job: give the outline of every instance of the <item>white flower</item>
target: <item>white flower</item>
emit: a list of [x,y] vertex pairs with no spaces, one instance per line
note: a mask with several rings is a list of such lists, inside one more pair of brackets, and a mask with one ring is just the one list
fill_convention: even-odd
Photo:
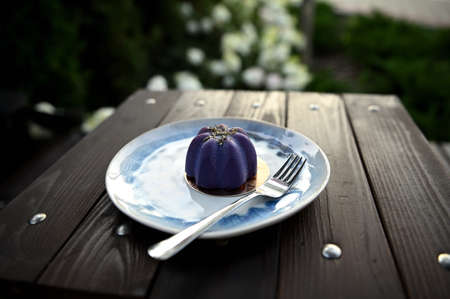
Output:
[[282,68],[283,72],[285,75],[300,74],[308,73],[306,66],[296,61],[294,61],[290,60],[285,63]]
[[148,80],[146,88],[149,90],[154,91],[164,91],[168,89],[168,86],[167,81],[163,76],[159,75],[155,75]]
[[273,59],[279,62],[283,62],[287,60],[289,58],[291,49],[289,45],[290,44],[283,43],[279,43],[273,50]]
[[273,1],[272,1],[267,3],[260,8],[258,12],[259,16],[263,23],[268,24],[274,24],[276,23],[276,19],[278,14],[284,13],[283,8],[275,2]]
[[222,81],[222,84],[226,87],[232,87],[235,83],[235,78],[231,76],[225,76]]
[[258,64],[264,67],[269,69],[273,69],[278,68],[278,65],[283,63],[288,60],[291,50],[289,44],[281,43],[274,46],[267,48],[261,50],[260,55],[258,59]]
[[271,47],[277,44],[280,33],[280,29],[276,26],[272,25],[268,26],[264,26],[264,28],[261,35],[260,42],[260,47],[265,48]]
[[285,42],[290,44],[299,49],[303,49],[305,45],[305,41],[303,36],[302,33],[294,28],[288,28],[290,29],[281,30],[280,33],[280,38],[281,42]]
[[179,72],[175,74],[175,81],[177,89],[184,90],[197,90],[202,88],[202,85],[198,78],[193,74],[192,73],[183,71],[184,72]]
[[263,23],[268,24],[272,24],[280,26],[285,27],[293,25],[293,20],[289,13],[287,7],[283,4],[279,2],[275,1],[271,1],[266,3],[260,8],[258,12],[259,16]]
[[214,20],[216,24],[223,24],[228,22],[231,18],[231,14],[227,8],[222,4],[218,4],[214,6],[212,13],[212,17]]
[[264,80],[264,71],[262,68],[258,67],[252,67],[247,69],[242,73],[243,80],[248,86],[253,87],[259,87],[262,83]]
[[34,107],[36,111],[43,113],[49,114],[53,114],[56,112],[56,108],[51,104],[47,102],[38,102]]
[[227,67],[223,61],[219,60],[214,60],[210,62],[209,67],[210,71],[215,75],[219,76],[223,75],[227,73]]
[[228,70],[232,71],[233,72],[238,72],[241,68],[241,60],[239,56],[233,52],[231,51],[226,51],[223,56],[223,60]]
[[292,18],[286,10],[278,12],[280,13],[275,14],[274,21],[275,24],[282,27],[289,27],[293,25],[293,21]]
[[97,110],[90,115],[82,124],[82,130],[86,133],[93,131],[96,127],[102,123],[102,122],[113,114],[115,110],[115,108],[111,107],[102,107]]
[[266,88],[272,90],[281,89],[283,86],[283,80],[279,74],[277,73],[271,73],[267,75],[266,80]]
[[257,31],[255,27],[252,23],[244,23],[242,26],[241,31],[243,36],[244,36],[252,43],[256,41],[258,37],[257,35]]
[[232,32],[234,33],[226,33],[222,35],[221,43],[223,52],[224,51],[232,51],[236,50],[239,46],[241,41],[240,35],[238,33]]
[[260,8],[258,12],[259,14],[260,19],[265,23],[272,23],[273,19],[273,13],[269,6],[264,6]]
[[191,48],[186,51],[187,60],[193,65],[197,65],[201,64],[204,60],[205,54],[204,56],[204,52],[201,49],[197,48]]
[[287,76],[284,81],[284,88],[287,90],[300,90],[304,88],[309,82],[310,80],[309,75],[307,76],[298,76],[292,75],[294,76]]
[[180,5],[180,10],[181,14],[185,17],[188,17],[192,16],[193,10],[192,4],[188,2],[182,2]]
[[283,67],[283,71],[286,75],[284,82],[284,88],[288,90],[299,90],[304,88],[310,81],[311,77],[307,69],[304,65],[294,62],[289,62]]
[[31,122],[28,125],[28,133],[31,138],[37,140],[41,140],[50,139],[53,135],[52,131],[35,123]]
[[246,35],[239,32],[231,32],[223,35],[222,38],[221,43],[223,52],[234,51],[235,51],[243,55],[246,55],[250,52],[253,41],[247,36]]
[[210,33],[212,31],[213,27],[213,23],[211,19],[204,17],[200,22],[201,27],[204,33]]
[[189,33],[194,34],[198,32],[199,30],[199,26],[197,22],[193,20],[189,20],[191,21],[188,21],[186,25],[186,29]]

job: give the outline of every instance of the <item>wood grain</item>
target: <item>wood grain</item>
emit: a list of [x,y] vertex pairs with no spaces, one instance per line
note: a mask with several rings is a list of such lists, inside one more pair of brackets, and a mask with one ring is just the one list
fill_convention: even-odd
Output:
[[42,146],[42,148],[38,147],[38,150],[24,162],[5,179],[0,184],[0,190],[2,191],[0,195],[0,209],[3,209],[2,202],[4,206],[16,197],[37,178],[47,169],[69,150],[79,142],[83,137],[83,133],[76,131],[53,137],[52,141]]
[[[430,151],[428,144],[396,98],[350,95],[345,96],[350,123],[342,100],[338,96],[308,93],[289,93],[287,101],[284,93],[209,91],[153,93],[139,90],[114,115],[64,156],[0,213],[0,288],[21,285],[20,281],[32,282],[39,278],[26,293],[26,297],[41,289],[62,296],[125,296],[159,298],[381,298],[449,298],[449,274],[436,263],[437,253],[449,251],[449,202],[450,196],[449,172]],[[201,117],[219,117],[224,115],[261,119],[294,129],[312,138],[323,148],[330,160],[332,172],[329,184],[316,201],[304,210],[282,223],[244,236],[218,242],[205,240],[196,241],[172,259],[159,264],[146,256],[146,246],[168,236],[131,221],[114,207],[104,192],[104,173],[110,160],[120,147],[139,134],[161,123]],[[344,251],[340,260],[326,260],[320,256],[323,245],[329,242],[338,244]],[[50,216],[44,223],[33,226],[26,224],[32,214],[44,211]],[[120,237],[114,232],[121,223],[131,226],[130,234]],[[381,109],[376,113],[369,113],[366,107],[376,103]],[[157,105],[146,105],[145,100],[151,96],[157,99]],[[309,110],[309,104],[318,104],[319,111]],[[198,100],[204,101],[204,105],[195,105]]]
[[445,144],[443,144],[441,145],[434,142],[430,142],[430,147],[432,151],[435,155],[439,161],[440,164],[450,166],[450,156],[448,156],[445,148]]
[[[370,190],[347,117],[342,99],[335,95],[290,92],[288,96],[288,127],[297,131],[311,138],[324,150],[329,159],[331,167],[331,176],[328,184],[317,200],[304,210],[282,223],[282,231],[280,249],[280,260],[278,298],[404,298],[402,287]],[[327,243],[334,243],[342,248],[342,258],[335,260],[326,260],[321,255],[322,248]],[[318,105],[319,109],[315,111],[308,109],[311,104]]]
[[[185,120],[194,118],[217,117],[223,116],[231,101],[233,95],[233,91],[214,90],[208,90],[206,91],[199,91],[183,92],[183,93],[180,99],[165,118],[162,123],[163,124],[181,120]],[[201,105],[198,103],[204,103]]]
[[[39,281],[40,284],[57,288],[69,288],[73,290],[113,295],[144,297],[148,289],[159,263],[149,257],[146,252],[148,246],[168,236],[167,235],[145,227],[133,221],[127,219],[119,210],[115,208],[106,194],[91,212],[74,235],[51,263]],[[234,92],[226,92],[196,91],[183,93],[161,122],[166,123],[185,119],[209,116],[222,116],[225,112]],[[126,237],[118,237],[114,232],[123,222],[132,227],[132,232]],[[205,100],[205,106],[195,106],[194,104],[198,99]]]
[[[157,268],[157,262],[149,258],[146,253],[147,247],[165,235],[133,221],[121,213],[111,202],[109,196],[105,194],[83,222],[68,242],[50,264],[38,281],[40,285],[111,295],[145,297],[149,283],[153,277]],[[118,227],[125,227],[130,231],[124,236],[117,235]]]
[[[258,120],[262,120],[285,127],[285,100],[286,96],[284,92],[252,92],[238,91],[235,95],[231,104],[226,113],[227,116],[250,118]],[[259,104],[256,106],[253,104]]]
[[[86,137],[39,177],[22,193],[0,212],[0,278],[22,281],[34,281],[63,245],[80,222],[104,191],[104,177],[107,165],[118,150],[131,139],[158,124],[180,94],[176,92],[154,93],[146,91],[139,91],[134,94],[117,110],[115,114],[103,123],[93,132]],[[46,221],[37,225],[29,225],[28,221],[34,214],[42,211],[48,215]],[[150,97],[156,98],[157,103],[153,105],[145,104],[145,100]]]
[[[197,240],[176,256],[161,264],[159,272],[149,298],[252,298],[275,298],[276,294],[277,283],[280,225],[275,225],[269,228],[225,241],[220,241],[218,245],[211,241]],[[235,94],[225,116],[244,117],[258,119],[263,119],[282,126],[285,122],[285,94],[281,92],[264,93],[260,92],[246,92],[240,91]],[[253,103],[260,103],[259,107],[253,107]],[[221,242],[230,242],[221,246]]]
[[[416,126],[397,98],[392,96],[354,95],[344,95],[346,105],[374,194],[393,252],[408,293],[411,298],[450,298],[450,273],[437,264],[437,254],[450,251],[450,170],[432,152],[428,142]],[[378,105],[379,112],[368,112],[369,105]]]

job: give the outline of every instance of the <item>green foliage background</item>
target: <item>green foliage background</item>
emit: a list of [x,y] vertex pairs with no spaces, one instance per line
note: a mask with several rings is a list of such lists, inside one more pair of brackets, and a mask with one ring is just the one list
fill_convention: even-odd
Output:
[[[143,87],[151,74],[160,73],[166,77],[185,66],[185,48],[199,45],[214,56],[220,36],[204,36],[193,40],[185,33],[183,21],[173,1],[136,1],[120,0],[114,1],[100,0],[87,2],[42,0],[38,1],[17,1],[4,4],[1,14],[2,23],[1,28],[0,58],[2,67],[0,89],[7,90],[24,91],[33,102],[46,100],[60,107],[70,107],[87,111],[104,105],[117,105],[134,90]],[[316,55],[342,54],[358,65],[360,71],[356,81],[337,80],[332,72],[325,70],[317,71],[307,89],[326,92],[356,92],[397,94],[428,138],[436,140],[450,140],[450,29],[431,29],[390,19],[381,15],[345,17],[336,15],[329,6],[318,3],[314,39]],[[198,13],[209,10],[215,1],[202,0],[193,2]],[[211,82],[202,82],[205,87],[216,87],[219,83],[210,78]]]
[[335,14],[330,6],[319,4],[317,10],[314,43],[317,55],[341,54],[346,56],[361,69],[356,81],[336,80],[331,73],[324,70],[318,73],[308,89],[330,92],[362,92],[367,93],[394,94],[398,95],[416,122],[430,140],[450,140],[450,29],[433,29],[400,21],[393,20],[382,15],[342,17]]
[[149,57],[147,49],[149,44],[142,28],[141,13],[136,1],[112,1],[103,0],[86,2],[42,0],[43,1],[22,1],[10,2],[2,11],[2,18],[0,51],[1,63],[3,70],[0,88],[4,90],[17,90],[24,91],[32,101],[48,101],[60,107],[74,107],[84,109],[91,109],[99,106],[117,104],[134,89],[143,85],[148,75],[148,65]]

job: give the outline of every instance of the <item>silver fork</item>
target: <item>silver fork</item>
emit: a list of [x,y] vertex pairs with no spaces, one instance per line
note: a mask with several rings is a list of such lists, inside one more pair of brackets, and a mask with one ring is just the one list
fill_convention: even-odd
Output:
[[261,186],[256,189],[255,192],[243,197],[231,204],[219,210],[195,224],[168,238],[149,247],[148,254],[152,257],[159,260],[165,260],[171,257],[180,251],[209,228],[216,223],[226,215],[252,199],[258,196],[264,195],[273,198],[277,198],[285,194],[290,188],[305,164],[307,158],[302,158],[295,154],[291,154],[278,171]]

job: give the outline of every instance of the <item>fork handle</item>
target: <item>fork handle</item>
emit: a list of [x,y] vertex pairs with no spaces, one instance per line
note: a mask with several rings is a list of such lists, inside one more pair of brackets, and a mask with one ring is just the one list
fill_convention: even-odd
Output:
[[229,213],[255,197],[259,196],[261,194],[255,192],[241,198],[233,203],[217,211],[195,224],[168,238],[149,247],[147,252],[152,257],[159,260],[165,260],[173,256],[189,244],[205,231]]

